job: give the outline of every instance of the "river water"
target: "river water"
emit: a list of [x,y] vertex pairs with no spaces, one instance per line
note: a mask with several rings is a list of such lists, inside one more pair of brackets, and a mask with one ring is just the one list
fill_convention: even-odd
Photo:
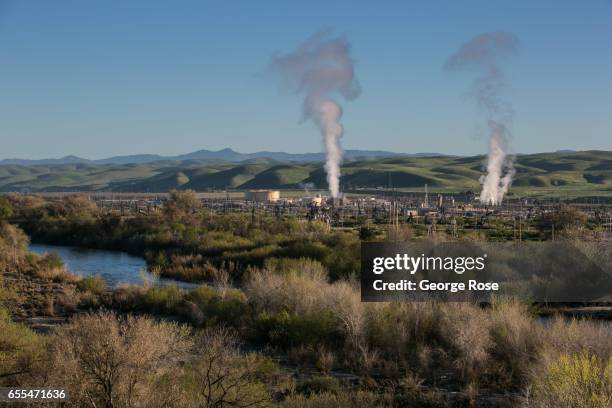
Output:
[[82,277],[92,276],[98,274],[111,286],[116,287],[122,284],[136,284],[140,285],[146,282],[150,284],[160,286],[172,284],[185,288],[193,287],[197,285],[166,278],[155,279],[151,274],[146,271],[146,264],[144,259],[123,252],[65,246],[60,246],[41,244],[30,244],[30,250],[36,254],[55,253],[60,256],[69,271]]

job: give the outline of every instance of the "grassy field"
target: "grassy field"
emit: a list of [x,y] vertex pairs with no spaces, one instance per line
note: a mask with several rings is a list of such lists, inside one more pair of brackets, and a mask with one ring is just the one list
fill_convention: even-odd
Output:
[[[262,159],[252,162],[237,163],[189,161],[163,161],[145,164],[101,165],[82,164],[25,166],[11,165],[0,166],[0,191],[32,191],[36,192],[75,191],[157,192],[166,192],[173,189],[192,189],[198,191],[268,188],[288,190],[303,190],[305,186],[318,189],[326,189],[326,177],[321,163],[281,163]],[[479,191],[479,177],[483,174],[484,156],[462,157],[403,157],[346,162],[342,168],[342,189],[354,191],[361,188],[374,189],[385,189],[392,188],[402,191],[422,191],[426,183],[430,192],[458,192],[468,190]],[[544,153],[518,156],[515,164],[516,174],[511,191],[515,196],[555,196],[563,198],[572,198],[588,196],[612,196],[612,151],[586,151],[571,153]]]

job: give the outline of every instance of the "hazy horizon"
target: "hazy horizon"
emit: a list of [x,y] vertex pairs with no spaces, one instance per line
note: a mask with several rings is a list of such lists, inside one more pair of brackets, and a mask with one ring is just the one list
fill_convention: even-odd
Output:
[[[146,152],[137,152],[117,154],[110,156],[83,156],[70,153],[58,156],[30,157],[0,157],[0,161],[7,160],[29,160],[33,161],[44,160],[54,160],[63,159],[67,157],[76,157],[82,159],[94,161],[107,159],[115,157],[126,157],[133,156],[148,155],[168,157],[173,157],[201,151],[219,152],[228,149],[236,153],[245,154],[251,154],[264,152],[275,153],[282,153],[299,155],[306,154],[324,154],[324,151],[285,151],[270,149],[260,149],[252,151],[245,151],[230,147],[220,149],[208,149],[204,148],[181,152],[177,154],[152,153]],[[486,156],[487,152],[479,152],[471,154],[462,154],[439,151],[411,151],[409,152],[383,149],[362,149],[349,147],[344,149],[346,151],[378,151],[392,153],[409,155],[416,154],[438,154],[446,156],[470,157],[477,156]],[[523,155],[553,153],[573,152],[594,151],[612,151],[609,149],[569,149],[561,148],[553,150],[530,152],[515,152],[514,155]]]
[[264,74],[273,56],[287,54],[316,32],[325,29],[348,40],[362,94],[356,100],[342,102],[343,149],[380,150],[404,153],[431,152],[466,156],[487,154],[486,120],[469,97],[474,72],[445,72],[445,61],[464,43],[481,32],[509,31],[520,40],[520,52],[504,62],[504,99],[511,103],[514,118],[510,151],[521,154],[567,150],[612,150],[612,42],[612,2],[605,0],[581,3],[547,1],[491,2],[482,0],[466,3],[448,1],[390,2],[385,5],[314,1],[295,5],[275,0],[261,5],[250,2],[180,2],[180,6],[148,1],[89,3],[67,0],[22,2],[8,1],[0,2],[0,86],[0,141],[4,147],[0,158],[31,159],[60,158],[69,155],[92,159],[138,154],[173,156],[202,149],[217,150],[229,147],[238,152],[274,151],[293,153],[314,153],[324,151],[318,128],[302,119],[302,97],[282,90]]
[[[4,156],[0,156],[0,161],[5,160],[34,160],[61,159],[67,157],[76,157],[89,160],[100,160],[115,157],[146,155],[153,155],[173,157],[204,150],[214,152],[218,152],[227,149],[229,149],[237,153],[250,154],[262,152],[296,154],[325,154],[323,149],[316,151],[276,150],[272,148],[264,148],[253,150],[243,150],[230,146],[220,148],[216,149],[203,147],[171,154],[162,152],[137,151],[131,152],[126,152],[109,155],[82,155],[69,152],[55,156],[45,155],[30,157]],[[355,147],[348,147],[344,146],[343,151],[381,151],[393,153],[410,155],[412,154],[433,153],[451,156],[486,156],[487,152],[484,150],[480,152],[466,153],[447,152],[439,150],[423,151],[425,150],[413,151],[402,151],[390,149],[370,149]],[[576,149],[560,147],[560,148],[536,151],[522,151],[512,153],[515,155],[524,155],[545,153],[594,151],[612,151],[612,147],[608,148],[598,148]]]

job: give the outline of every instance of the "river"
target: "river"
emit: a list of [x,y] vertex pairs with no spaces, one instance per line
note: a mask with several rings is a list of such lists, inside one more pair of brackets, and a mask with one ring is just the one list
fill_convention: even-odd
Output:
[[140,285],[146,282],[160,286],[174,284],[179,287],[186,288],[197,286],[196,284],[184,282],[166,278],[155,279],[146,269],[146,263],[144,259],[123,252],[65,246],[61,246],[41,244],[30,244],[30,250],[36,254],[55,253],[60,256],[69,271],[82,277],[92,276],[98,274],[111,286],[116,287],[122,284],[136,284]]

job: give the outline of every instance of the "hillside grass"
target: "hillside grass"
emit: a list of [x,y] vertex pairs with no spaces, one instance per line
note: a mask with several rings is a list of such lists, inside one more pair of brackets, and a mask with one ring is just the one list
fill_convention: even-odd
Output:
[[[28,191],[41,192],[64,191],[96,191],[165,192],[174,189],[192,189],[198,191],[263,188],[288,189],[302,189],[305,184],[317,189],[326,189],[327,185],[325,172],[321,163],[281,163],[269,161],[248,162],[237,164],[233,163],[189,161],[181,162],[161,161],[147,164],[106,165],[75,164],[24,166],[9,165],[0,166],[0,191]],[[421,192],[426,183],[431,192],[459,192],[480,189],[479,178],[483,173],[485,156],[461,157],[440,156],[436,157],[398,157],[347,162],[342,167],[341,188],[346,191],[361,189],[395,189],[401,191]],[[572,198],[592,196],[612,196],[612,151],[587,151],[572,153],[544,153],[518,156],[515,164],[516,174],[510,193],[517,196],[551,196]]]

